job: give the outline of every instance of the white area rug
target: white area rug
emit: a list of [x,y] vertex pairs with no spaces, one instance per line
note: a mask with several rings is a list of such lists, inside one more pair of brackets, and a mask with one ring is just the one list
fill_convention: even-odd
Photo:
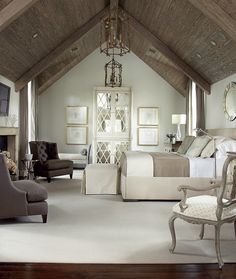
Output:
[[[123,202],[120,196],[111,196],[107,195],[99,196],[95,195],[85,196],[80,193],[80,179],[71,180],[63,178],[52,179],[50,184],[43,180],[39,182],[47,187],[49,194],[49,207],[48,224],[43,224],[40,217],[36,216],[5,221],[0,222],[0,262],[54,262],[77,263],[207,263],[216,262],[213,237],[214,233],[213,227],[207,226],[205,240],[199,240],[200,226],[185,223],[179,220],[176,221],[177,245],[175,254],[170,254],[168,249],[171,243],[168,222],[174,202]],[[236,262],[236,243],[234,239],[233,224],[222,226],[222,255],[225,262]]]

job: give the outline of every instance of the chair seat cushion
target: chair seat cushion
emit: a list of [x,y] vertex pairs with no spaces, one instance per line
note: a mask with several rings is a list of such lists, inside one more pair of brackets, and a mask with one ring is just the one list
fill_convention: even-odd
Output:
[[13,183],[16,188],[22,191],[26,192],[27,201],[30,202],[40,202],[45,200],[48,198],[48,194],[46,188],[41,185],[33,181],[29,180],[22,180],[18,181],[14,181]]
[[[203,196],[199,196],[188,198],[186,201],[187,207],[182,213],[179,206],[179,203],[174,206],[172,211],[186,217],[202,219],[214,221],[217,221],[216,213],[217,205],[217,197],[213,196],[205,195],[201,195]],[[231,206],[227,208],[224,208],[222,215],[222,219],[226,219],[232,217],[236,215],[236,207],[232,206]],[[226,202],[225,198],[223,201]]]
[[68,168],[72,168],[73,166],[73,162],[69,160],[52,159],[51,160],[47,160],[43,165],[43,168],[49,170],[55,170]]

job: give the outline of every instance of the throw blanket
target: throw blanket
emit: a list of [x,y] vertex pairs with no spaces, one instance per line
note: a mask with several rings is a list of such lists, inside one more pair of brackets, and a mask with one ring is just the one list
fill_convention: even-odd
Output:
[[151,152],[153,153],[149,153],[152,157],[153,158],[154,170],[154,177],[188,177],[190,176],[190,172],[189,159],[181,156],[177,154],[169,153],[165,153]]
[[151,152],[153,153],[134,151],[130,151],[123,153],[120,162],[121,170],[122,174],[126,176],[132,176],[167,177],[190,177],[190,172],[189,159],[176,154],[168,153],[163,153]]

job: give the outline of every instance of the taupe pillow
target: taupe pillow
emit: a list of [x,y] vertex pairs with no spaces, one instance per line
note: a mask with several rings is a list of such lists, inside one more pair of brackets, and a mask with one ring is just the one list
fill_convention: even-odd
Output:
[[194,141],[195,137],[196,136],[186,136],[183,141],[181,145],[179,147],[177,151],[177,152],[181,154],[185,154],[192,143]]
[[205,136],[199,136],[201,137],[196,137],[192,144],[191,145],[186,153],[186,155],[192,157],[196,157],[200,156],[201,153],[204,148],[211,139],[209,137]]

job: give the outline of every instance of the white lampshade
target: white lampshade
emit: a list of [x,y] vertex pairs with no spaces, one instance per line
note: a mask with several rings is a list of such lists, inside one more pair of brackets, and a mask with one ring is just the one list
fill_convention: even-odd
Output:
[[178,124],[176,125],[181,124],[186,124],[186,114],[172,114],[172,124]]

